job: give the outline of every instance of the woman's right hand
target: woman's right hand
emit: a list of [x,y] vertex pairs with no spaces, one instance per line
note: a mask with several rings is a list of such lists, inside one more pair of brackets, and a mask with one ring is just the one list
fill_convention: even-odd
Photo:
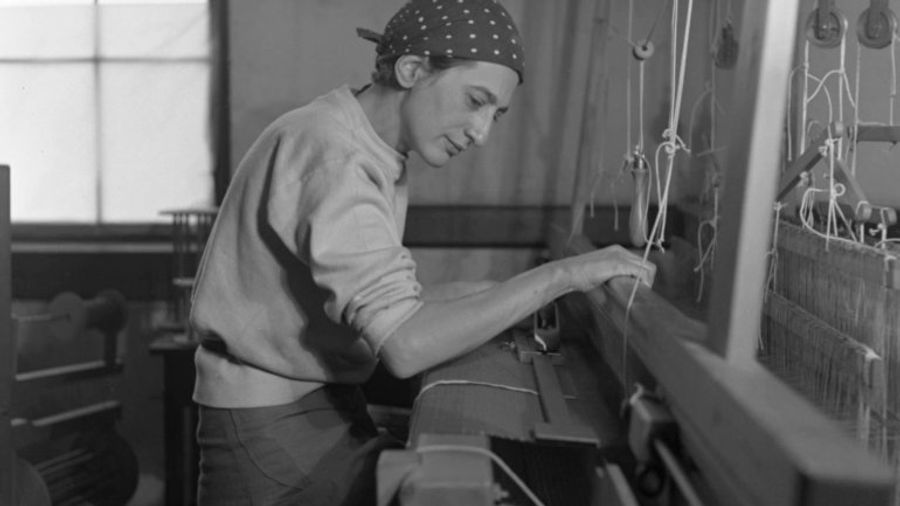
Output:
[[604,283],[613,277],[624,276],[635,277],[648,286],[652,286],[656,271],[656,266],[648,261],[644,261],[642,257],[618,245],[607,247],[561,260],[566,263],[566,269],[575,290],[582,291],[588,291]]

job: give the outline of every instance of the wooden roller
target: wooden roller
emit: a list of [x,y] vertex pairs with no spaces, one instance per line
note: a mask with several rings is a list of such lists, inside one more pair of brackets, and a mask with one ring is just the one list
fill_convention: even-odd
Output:
[[49,303],[45,312],[37,314],[16,317],[17,323],[29,325],[46,324],[52,336],[62,341],[71,341],[86,330],[95,329],[107,334],[117,333],[124,325],[126,318],[126,300],[122,294],[114,290],[104,290],[92,299],[85,301],[78,295],[72,292],[63,292],[55,296]]

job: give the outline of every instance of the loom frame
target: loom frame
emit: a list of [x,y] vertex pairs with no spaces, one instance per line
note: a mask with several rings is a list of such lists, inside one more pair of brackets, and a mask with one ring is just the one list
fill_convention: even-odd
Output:
[[[662,297],[644,286],[638,288],[626,325],[626,309],[634,282],[620,277],[590,292],[565,296],[566,312],[579,319],[599,350],[614,362],[620,354],[612,352],[625,342],[640,364],[629,365],[629,379],[658,387],[678,424],[680,437],[700,469],[705,482],[722,504],[746,506],[885,505],[893,483],[889,472],[811,404],[754,360],[739,367],[707,348],[707,326],[684,315]],[[559,228],[550,240],[554,258],[592,251],[594,247],[584,235],[570,238]]]
[[11,232],[10,209],[10,166],[0,164],[0,503],[13,505],[16,498],[16,453],[13,445],[10,415],[12,400],[12,390],[16,368],[16,348],[13,336],[11,305]]
[[785,117],[792,53],[783,49],[793,47],[797,29],[799,0],[765,0],[758,2],[745,2],[741,20],[739,47],[743,48],[738,57],[736,74],[747,78],[735,80],[731,104],[734,117],[746,120],[733,122],[727,140],[727,172],[724,176],[721,222],[724,226],[719,227],[717,260],[713,272],[713,282],[709,324],[709,348],[737,366],[753,363],[767,271],[767,253],[771,231],[772,202],[780,176],[780,165],[782,129],[772,127]]
[[[636,362],[635,367],[624,361],[618,369],[625,390],[632,378],[656,385],[678,423],[680,437],[712,494],[721,504],[782,506],[875,505],[887,504],[894,484],[888,468],[844,435],[833,422],[756,361],[755,351],[763,305],[773,199],[779,179],[781,130],[771,125],[784,117],[791,55],[782,48],[793,47],[800,1],[767,0],[744,3],[737,73],[747,77],[735,84],[734,116],[740,118],[730,132],[722,216],[708,325],[689,318],[647,287],[638,287],[629,311],[633,281],[618,278],[590,292],[565,296],[568,311],[582,319],[595,344],[608,356],[612,367],[626,346]],[[589,252],[595,248],[583,235],[570,235],[557,228],[550,239],[554,258]]]

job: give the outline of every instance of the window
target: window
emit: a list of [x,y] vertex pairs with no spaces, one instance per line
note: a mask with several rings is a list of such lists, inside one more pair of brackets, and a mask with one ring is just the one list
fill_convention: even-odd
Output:
[[0,163],[11,165],[11,216],[15,223],[65,222],[88,224],[164,222],[170,219],[158,213],[165,209],[212,205],[214,188],[212,133],[209,128],[213,64],[209,6],[205,0],[0,0]]

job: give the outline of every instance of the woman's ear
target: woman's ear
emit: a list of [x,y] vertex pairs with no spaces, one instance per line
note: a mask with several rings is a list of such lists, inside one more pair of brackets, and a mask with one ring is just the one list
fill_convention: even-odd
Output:
[[394,66],[394,70],[397,81],[403,88],[407,89],[411,88],[421,79],[430,74],[427,58],[417,55],[404,55],[397,59]]

